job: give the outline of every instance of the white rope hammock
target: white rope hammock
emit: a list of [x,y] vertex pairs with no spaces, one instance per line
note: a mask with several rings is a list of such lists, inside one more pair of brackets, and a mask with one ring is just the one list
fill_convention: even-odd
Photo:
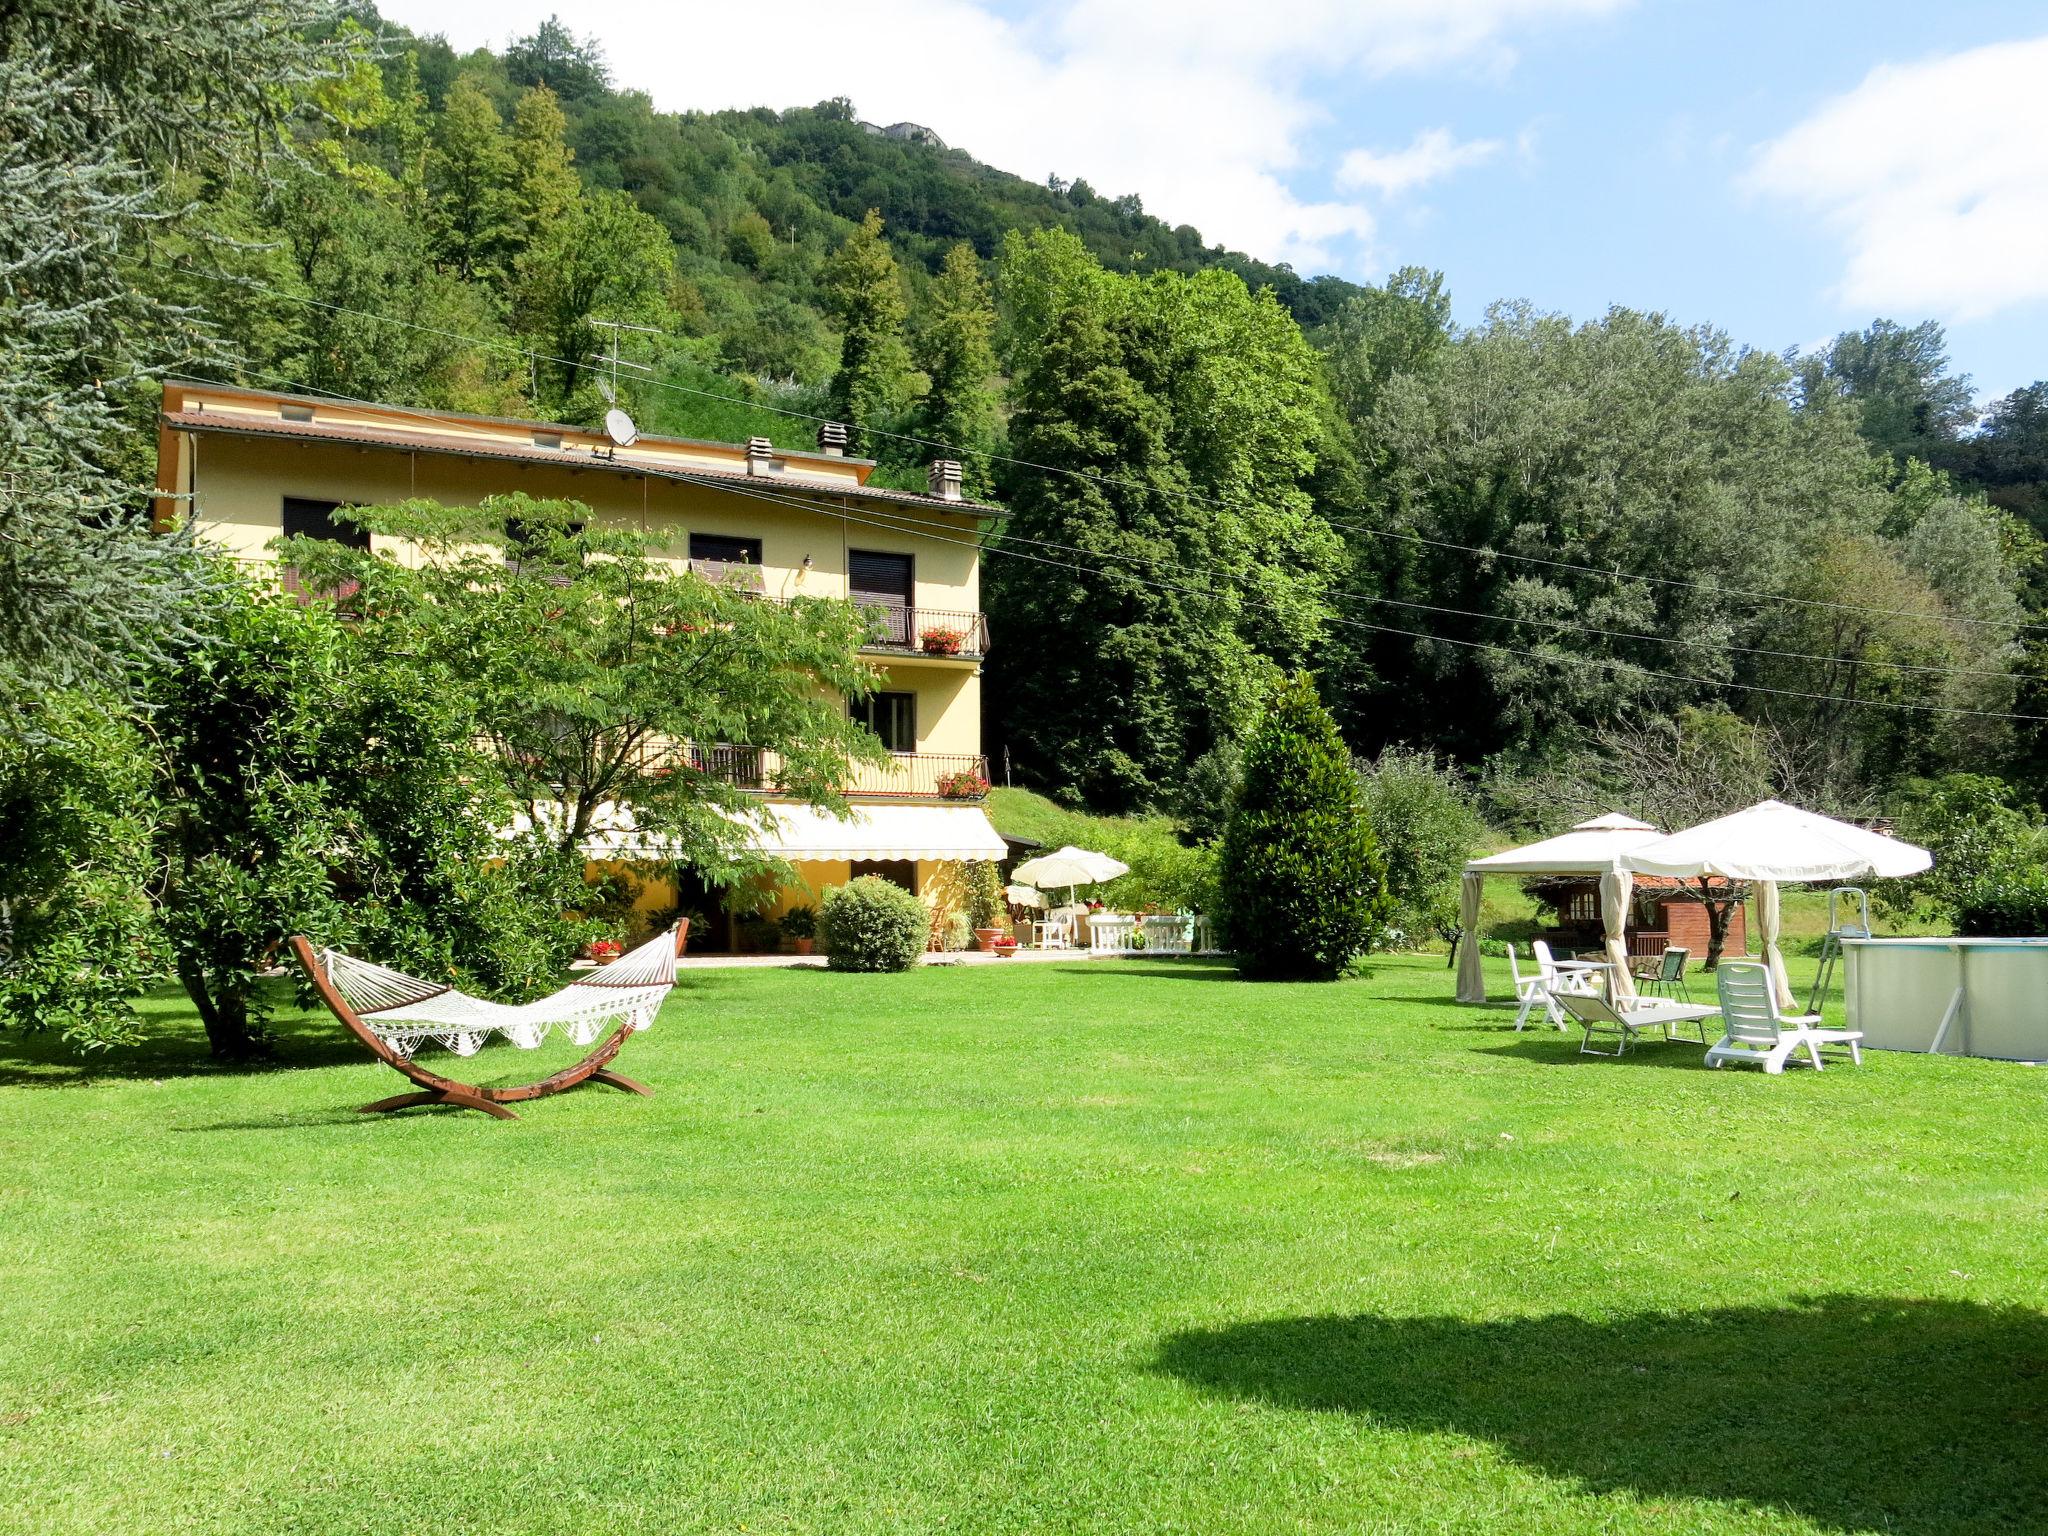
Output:
[[329,949],[320,952],[320,960],[332,982],[363,1022],[400,1057],[410,1058],[425,1041],[432,1041],[460,1056],[472,1056],[496,1033],[523,1049],[535,1049],[557,1028],[579,1046],[586,1046],[615,1022],[628,1022],[635,1031],[648,1028],[676,978],[675,934],[664,932],[605,967],[547,997],[519,1005],[500,1004]]

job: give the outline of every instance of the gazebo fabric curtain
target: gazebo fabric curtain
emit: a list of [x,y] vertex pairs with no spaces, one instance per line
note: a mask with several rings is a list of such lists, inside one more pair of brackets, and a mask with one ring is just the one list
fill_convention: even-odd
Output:
[[1795,1003],[1779,941],[1781,922],[1781,905],[1779,883],[1774,880],[1759,880],[1754,883],[1753,892],[1759,938],[1764,960],[1770,972],[1779,1008],[1787,1013],[1794,1009]]
[[1460,947],[1456,995],[1458,1001],[1468,1003],[1485,1003],[1486,994],[1479,944],[1478,924],[1485,876],[1481,871],[1467,868],[1461,878]]
[[1633,876],[1629,871],[1617,867],[1600,876],[1600,889],[1605,957],[1609,964],[1611,997],[1616,1000],[1635,997],[1636,993],[1628,963],[1625,935],[1632,894]]

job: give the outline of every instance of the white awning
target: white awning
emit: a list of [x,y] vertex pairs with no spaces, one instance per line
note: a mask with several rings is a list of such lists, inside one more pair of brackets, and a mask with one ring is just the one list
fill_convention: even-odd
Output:
[[791,861],[931,860],[996,861],[1007,856],[1007,846],[979,807],[914,804],[865,804],[854,807],[845,821],[804,805],[766,805],[751,818],[757,830],[756,850]]
[[[791,861],[935,860],[1000,861],[1009,849],[979,806],[912,804],[862,804],[851,807],[847,820],[805,805],[766,804],[733,818],[747,829],[754,851]],[[678,850],[635,829],[631,812],[608,802],[597,810],[582,848],[588,858],[625,860],[675,858]],[[500,836],[522,836],[532,825],[523,813]]]

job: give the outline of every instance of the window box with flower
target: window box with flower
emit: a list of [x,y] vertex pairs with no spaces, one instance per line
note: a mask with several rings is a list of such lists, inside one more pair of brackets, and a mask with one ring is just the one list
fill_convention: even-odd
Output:
[[977,801],[985,798],[990,788],[989,780],[976,769],[963,769],[955,772],[939,774],[936,780],[936,792],[941,799],[960,801]]

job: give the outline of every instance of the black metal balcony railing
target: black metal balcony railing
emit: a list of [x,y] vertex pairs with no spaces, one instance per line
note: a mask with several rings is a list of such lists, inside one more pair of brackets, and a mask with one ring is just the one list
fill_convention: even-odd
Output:
[[[838,786],[843,794],[857,797],[934,798],[945,800],[981,801],[989,790],[986,757],[979,754],[892,753],[884,763],[849,764],[846,779]],[[674,751],[649,751],[649,760],[680,761],[691,769],[747,791],[767,793],[781,788],[779,755],[744,744],[691,744]]]
[[987,654],[988,630],[985,614],[976,612],[941,610],[890,604],[874,604],[864,607],[872,628],[868,649],[946,657],[977,659]]
[[765,591],[765,574],[763,566],[751,562],[690,558],[685,563],[689,570],[712,584],[730,587],[748,595],[763,595]]

